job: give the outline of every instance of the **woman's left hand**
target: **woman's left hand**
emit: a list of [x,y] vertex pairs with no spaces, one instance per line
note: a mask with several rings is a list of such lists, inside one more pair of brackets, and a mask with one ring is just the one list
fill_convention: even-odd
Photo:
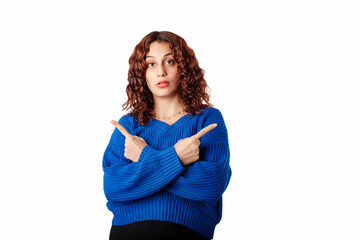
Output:
[[114,126],[118,128],[118,129],[125,137],[125,148],[124,155],[125,157],[133,162],[138,162],[141,153],[143,149],[146,145],[148,145],[144,139],[135,135],[130,135],[132,134],[128,133],[126,129],[116,121],[112,120],[111,122]]

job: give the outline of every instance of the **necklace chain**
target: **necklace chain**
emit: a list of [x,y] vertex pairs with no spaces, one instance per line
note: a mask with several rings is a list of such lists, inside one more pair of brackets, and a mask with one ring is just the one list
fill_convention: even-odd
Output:
[[170,117],[161,117],[156,115],[153,117],[158,118],[159,118],[163,120],[169,120],[179,114],[180,114],[184,112],[184,110],[182,110],[174,114],[169,116]]

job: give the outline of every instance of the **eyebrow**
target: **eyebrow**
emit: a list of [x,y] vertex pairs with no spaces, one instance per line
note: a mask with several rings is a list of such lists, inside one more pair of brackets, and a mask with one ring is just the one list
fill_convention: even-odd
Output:
[[[148,55],[150,56],[146,56],[145,59],[148,58],[155,58],[155,57]],[[170,53],[165,54],[164,57],[169,56],[167,55],[172,55],[171,51]]]

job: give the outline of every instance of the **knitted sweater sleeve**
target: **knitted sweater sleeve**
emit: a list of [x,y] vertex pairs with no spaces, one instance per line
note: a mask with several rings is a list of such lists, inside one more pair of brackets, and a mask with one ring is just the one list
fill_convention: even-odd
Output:
[[217,127],[210,131],[200,138],[201,139],[199,160],[188,166],[182,174],[166,188],[167,191],[184,198],[195,201],[215,201],[219,200],[229,184],[232,172],[229,164],[230,158],[230,152],[226,126],[221,113],[218,109],[214,109],[207,117],[202,128],[214,123],[218,123]]
[[[138,162],[133,162],[124,157],[125,142],[125,138],[116,127],[103,156],[104,184],[104,189],[105,195],[108,201],[128,201],[142,198],[152,194],[162,189],[181,174],[185,169],[181,164],[173,146],[165,150],[157,150],[148,145],[144,147],[140,155]],[[123,116],[118,122],[130,133],[131,123],[127,117]]]

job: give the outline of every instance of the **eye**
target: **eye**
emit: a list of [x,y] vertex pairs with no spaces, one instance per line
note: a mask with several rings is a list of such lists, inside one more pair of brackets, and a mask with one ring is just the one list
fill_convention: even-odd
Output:
[[154,63],[152,62],[150,62],[146,65],[149,67],[153,67],[154,65]]
[[174,61],[170,59],[166,61],[166,64],[171,65],[175,64],[175,61]]

